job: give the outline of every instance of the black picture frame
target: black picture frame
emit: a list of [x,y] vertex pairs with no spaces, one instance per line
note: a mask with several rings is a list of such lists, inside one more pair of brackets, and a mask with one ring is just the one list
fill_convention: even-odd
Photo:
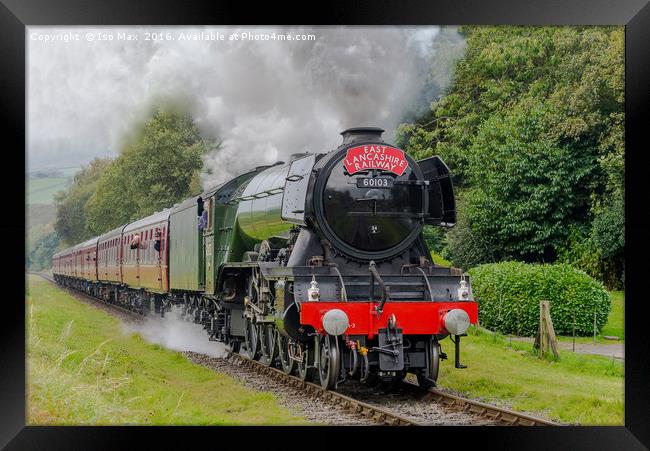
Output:
[[[25,305],[19,300],[26,290],[18,269],[24,266],[19,237],[24,235],[26,212],[20,204],[25,180],[19,180],[16,166],[26,165],[25,98],[26,25],[177,25],[220,24],[410,25],[505,24],[538,25],[626,25],[626,258],[625,355],[625,427],[505,428],[447,428],[408,430],[408,439],[404,431],[386,428],[363,428],[360,436],[369,448],[371,441],[390,436],[398,446],[445,446],[441,443],[450,439],[454,446],[466,444],[468,440],[502,449],[519,448],[542,449],[643,449],[650,446],[650,340],[645,332],[644,259],[647,253],[646,187],[644,183],[644,133],[650,123],[647,110],[650,98],[650,7],[647,0],[608,1],[604,0],[508,0],[478,1],[462,0],[390,2],[386,0],[363,0],[344,4],[291,6],[276,2],[188,2],[129,0],[108,1],[94,0],[0,0],[0,112],[4,131],[5,189],[1,229],[3,264],[3,312],[0,330],[0,445],[8,449],[111,448],[135,447],[135,436],[149,440],[163,440],[165,445],[189,447],[188,438],[207,440],[216,447],[227,439],[231,448],[248,442],[252,436],[241,428],[201,428],[43,427],[25,426]],[[306,446],[319,446],[320,437],[332,436],[318,427],[300,429],[300,434],[280,428],[253,435],[259,440],[272,434],[275,445],[290,446],[288,442],[277,442],[281,436],[294,437]],[[352,428],[353,433],[323,444],[334,446],[355,446],[349,440],[359,429]],[[16,157],[21,147],[25,150],[24,159]],[[384,448],[391,445],[385,442],[376,444]],[[291,17],[289,12],[303,14]]]

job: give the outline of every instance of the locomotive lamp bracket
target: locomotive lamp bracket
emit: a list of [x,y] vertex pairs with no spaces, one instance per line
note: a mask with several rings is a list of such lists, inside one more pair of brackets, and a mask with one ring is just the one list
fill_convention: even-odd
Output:
[[460,363],[460,340],[462,336],[467,336],[467,334],[464,334],[460,335],[455,335],[456,339],[454,340],[450,334],[450,338],[455,345],[455,368],[459,369],[463,369],[468,367],[467,366]]

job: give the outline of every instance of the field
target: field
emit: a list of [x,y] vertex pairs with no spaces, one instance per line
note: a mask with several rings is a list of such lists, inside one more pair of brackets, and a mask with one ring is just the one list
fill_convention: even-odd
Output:
[[539,415],[561,422],[586,425],[624,425],[624,362],[606,357],[574,353],[569,351],[560,350],[560,360],[539,359],[531,344],[507,339],[499,334],[495,335],[472,327],[462,342],[461,363],[468,365],[467,369],[454,369],[454,346],[447,338],[442,342],[443,348],[450,358],[442,363],[439,378],[441,385],[468,396],[521,411]]
[[70,177],[48,177],[44,178],[28,178],[26,190],[28,204],[53,204],[54,194],[64,189],[71,179]]
[[614,291],[610,292],[612,300],[612,310],[611,310],[608,318],[608,322],[602,330],[600,336],[614,336],[619,337],[622,341],[624,338],[624,307],[625,295],[624,291]]
[[83,303],[36,276],[30,275],[28,279],[27,296],[28,363],[27,368],[28,413],[27,423],[31,425],[100,425],[135,424],[152,425],[169,424],[182,425],[305,424],[306,420],[293,414],[278,404],[273,394],[248,390],[229,377],[190,363],[180,354],[146,342],[137,334],[125,335],[118,319],[105,312]]

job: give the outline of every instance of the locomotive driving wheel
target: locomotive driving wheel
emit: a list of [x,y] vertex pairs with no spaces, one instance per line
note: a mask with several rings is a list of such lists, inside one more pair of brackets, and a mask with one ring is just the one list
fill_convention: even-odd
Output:
[[[254,322],[254,312],[251,316],[249,311],[249,315],[245,315],[245,343],[248,357],[253,360],[259,360],[262,354],[262,348],[261,343],[262,339],[261,334],[261,330],[262,326]],[[248,278],[247,291],[247,302],[254,306],[258,303],[259,297],[255,274]]]
[[313,378],[315,373],[314,360],[314,342],[308,342],[297,345],[297,347],[300,351],[300,355],[297,364],[297,374],[300,379],[304,381],[311,381]]
[[276,334],[277,339],[277,343],[278,355],[280,359],[282,370],[287,374],[291,374],[295,371],[296,365],[296,361],[291,358],[291,352],[290,347],[294,345],[292,340],[280,333]]
[[317,362],[319,377],[322,388],[327,390],[336,388],[340,371],[340,357],[338,348],[336,342],[337,338],[329,335],[326,335],[319,338],[319,357]]
[[426,371],[422,371],[417,374],[418,383],[422,388],[427,389],[436,386],[436,382],[438,377],[440,357],[440,345],[435,337],[432,337],[430,341],[427,344],[426,350],[427,356],[427,366]]
[[265,360],[264,363],[268,366],[273,366],[277,356],[277,343],[276,336],[277,332],[273,324],[267,324],[265,325],[260,325],[260,341],[261,353]]
[[248,357],[253,360],[258,360],[261,356],[260,336],[259,327],[255,324],[253,324],[252,320],[246,317],[245,326],[245,343]]

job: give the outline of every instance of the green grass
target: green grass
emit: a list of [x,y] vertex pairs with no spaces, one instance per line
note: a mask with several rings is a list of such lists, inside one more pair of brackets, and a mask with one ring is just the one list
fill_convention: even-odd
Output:
[[54,195],[59,191],[64,190],[71,179],[70,177],[46,177],[42,178],[29,178],[27,181],[27,196],[28,204],[52,204],[54,201]]
[[625,291],[611,291],[612,305],[612,309],[610,312],[607,323],[601,332],[601,335],[605,336],[616,336],[624,340],[624,313]]
[[473,325],[462,343],[461,362],[469,367],[465,369],[454,369],[454,344],[447,338],[442,343],[443,349],[450,357],[440,365],[439,385],[462,393],[467,396],[566,423],[592,425],[624,425],[624,366],[621,361],[599,356],[574,353],[560,350],[560,360],[539,359],[531,344],[513,341],[511,345],[505,337],[478,330]]
[[180,354],[146,342],[137,334],[124,334],[120,321],[105,312],[83,303],[38,277],[30,274],[27,287],[28,411],[28,424],[67,425],[150,424],[203,425],[282,424],[305,424],[307,420],[293,414],[278,404],[274,394],[246,389],[232,378],[191,363]]

